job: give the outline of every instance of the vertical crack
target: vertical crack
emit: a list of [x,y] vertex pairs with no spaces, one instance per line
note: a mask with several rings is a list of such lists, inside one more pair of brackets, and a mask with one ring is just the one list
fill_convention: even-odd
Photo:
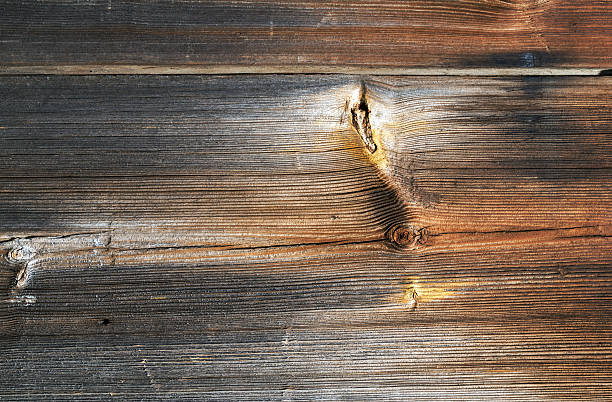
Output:
[[351,125],[355,131],[359,134],[367,149],[371,154],[375,153],[377,149],[377,146],[374,140],[370,120],[370,110],[367,99],[367,89],[364,81],[362,82],[358,98],[351,106],[350,113],[351,111]]

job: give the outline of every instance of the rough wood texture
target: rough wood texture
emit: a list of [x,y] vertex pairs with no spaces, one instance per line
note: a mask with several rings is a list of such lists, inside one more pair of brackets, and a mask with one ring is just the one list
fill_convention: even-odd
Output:
[[611,77],[419,78],[278,75],[213,77],[179,76],[0,77],[0,193],[2,309],[0,395],[5,399],[78,397],[262,399],[291,398],[479,399],[604,398],[612,396],[612,339],[609,319],[612,308],[612,159]]
[[299,68],[354,67],[455,67],[576,67],[605,69],[612,67],[612,2],[585,0],[447,1],[291,1],[135,1],[101,0],[20,1],[2,0],[1,4],[0,29],[0,71],[49,71],[49,67],[69,73],[98,72],[109,66],[114,71],[145,71],[150,67],[168,66],[168,73],[178,66],[224,66],[216,72],[228,72],[227,66],[269,67],[270,72],[276,68]]

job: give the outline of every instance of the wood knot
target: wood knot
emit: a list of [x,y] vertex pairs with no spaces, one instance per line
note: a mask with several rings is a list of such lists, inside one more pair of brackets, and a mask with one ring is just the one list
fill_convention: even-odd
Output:
[[395,225],[387,230],[386,235],[387,240],[396,248],[401,249],[414,248],[424,244],[427,239],[427,230],[424,228],[420,228],[408,225]]
[[370,110],[367,99],[367,90],[364,82],[362,84],[358,98],[353,101],[350,108],[351,120],[351,125],[353,128],[359,135],[370,154],[376,153],[377,146],[373,138],[373,133],[370,121]]
[[6,257],[5,255],[6,260],[10,263],[16,264],[25,262],[31,259],[35,256],[35,251],[29,248],[30,247],[22,246],[18,245],[7,252]]

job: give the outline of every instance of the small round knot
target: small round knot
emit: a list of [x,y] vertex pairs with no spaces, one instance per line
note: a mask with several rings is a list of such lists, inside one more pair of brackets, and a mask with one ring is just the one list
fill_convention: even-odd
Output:
[[20,246],[16,246],[7,252],[6,257],[7,261],[11,263],[20,263],[29,259],[33,258],[34,254],[33,250],[26,247]]
[[395,247],[401,249],[412,248],[425,243],[426,239],[426,228],[420,228],[408,225],[395,225],[387,230],[386,235],[387,240]]

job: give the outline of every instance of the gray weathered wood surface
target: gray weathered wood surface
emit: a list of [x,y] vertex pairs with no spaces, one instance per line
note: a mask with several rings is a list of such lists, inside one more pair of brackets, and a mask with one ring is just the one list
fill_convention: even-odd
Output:
[[506,67],[521,68],[550,67],[612,69],[612,2],[585,0],[496,0],[478,1],[468,0],[404,1],[382,0],[354,1],[305,0],[295,1],[261,0],[254,1],[130,0],[68,0],[34,1],[2,0],[0,4],[0,72],[45,72],[82,73],[112,71],[117,72],[178,71],[213,71],[219,73],[234,71],[327,71],[377,67],[404,68],[437,68]]
[[[612,158],[612,77],[396,77],[321,75],[249,75],[245,76],[20,76],[0,78],[0,233],[2,297],[0,311],[0,397],[9,400],[49,398],[193,399],[368,398],[403,399],[603,399],[612,396],[611,344]],[[371,154],[354,124],[355,108],[362,96],[366,100],[375,152]]]

